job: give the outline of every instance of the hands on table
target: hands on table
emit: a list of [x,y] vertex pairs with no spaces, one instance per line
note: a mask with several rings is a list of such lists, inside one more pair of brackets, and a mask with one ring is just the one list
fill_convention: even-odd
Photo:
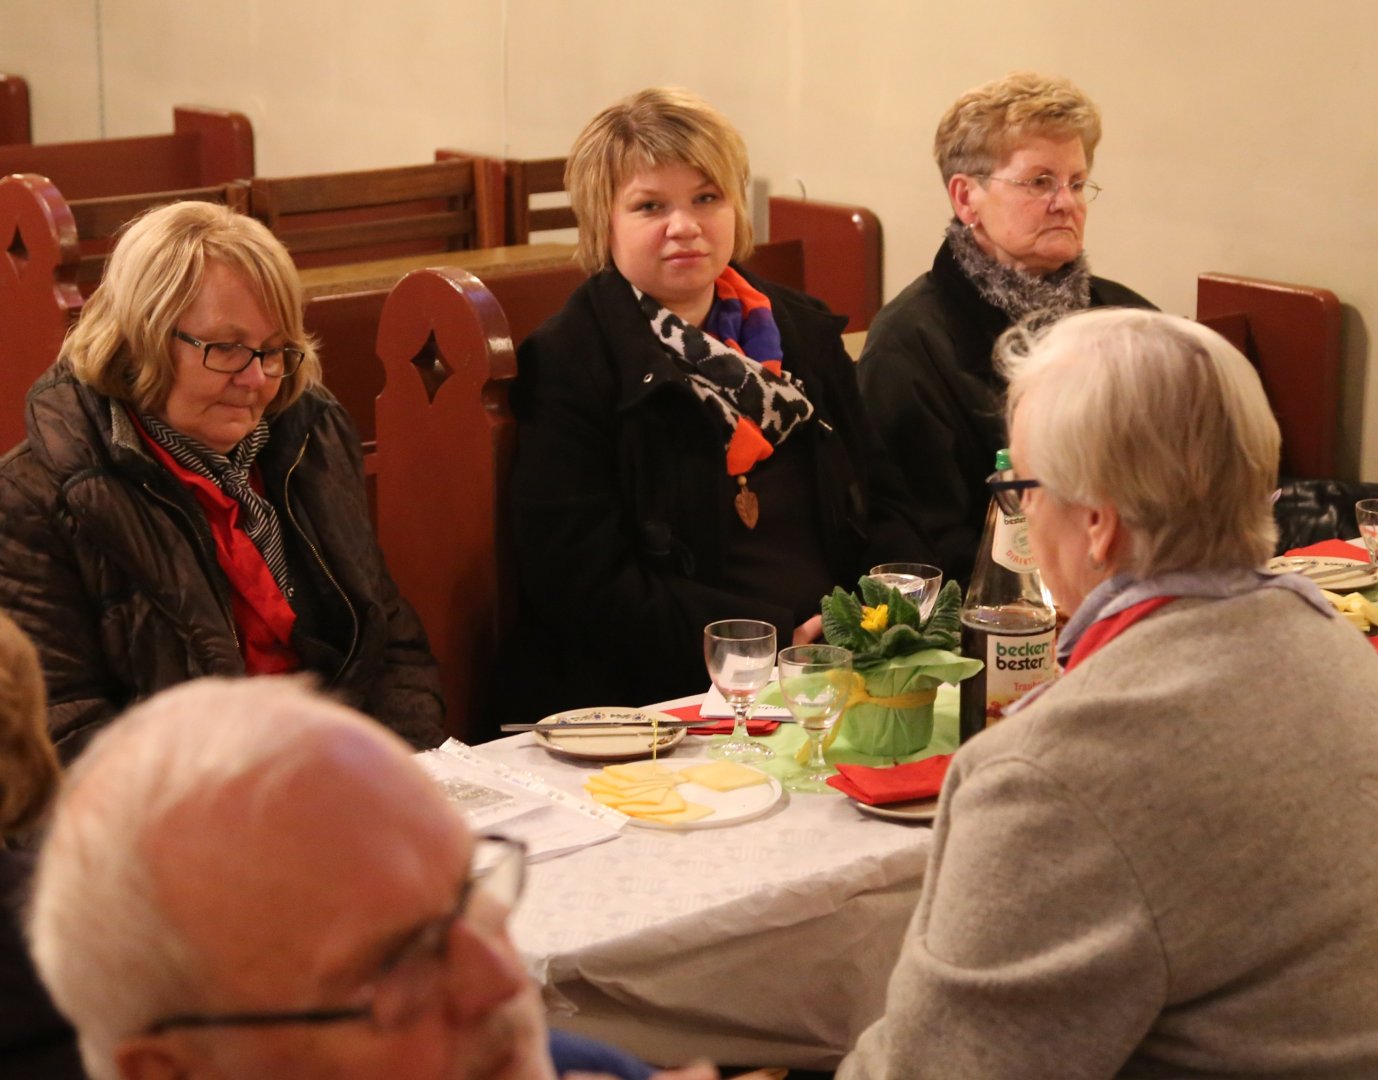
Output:
[[823,630],[821,613],[812,617],[795,629],[791,644],[796,645],[810,644],[818,640],[822,635]]

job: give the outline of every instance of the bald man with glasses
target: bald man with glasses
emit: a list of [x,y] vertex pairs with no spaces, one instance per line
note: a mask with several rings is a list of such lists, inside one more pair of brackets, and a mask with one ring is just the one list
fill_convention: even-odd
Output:
[[[523,971],[505,925],[524,883],[524,850],[515,840],[474,836],[396,736],[293,679],[264,677],[251,680],[200,680],[166,692],[131,711],[98,738],[71,773],[40,857],[29,924],[35,960],[57,1003],[78,1029],[84,1063],[93,1080],[179,1078],[230,1080],[548,1080],[556,1075],[537,988]],[[686,1080],[717,1077],[706,1065],[660,1076]],[[628,1058],[626,1076],[651,1071]],[[622,1064],[611,1050],[597,1065]]]

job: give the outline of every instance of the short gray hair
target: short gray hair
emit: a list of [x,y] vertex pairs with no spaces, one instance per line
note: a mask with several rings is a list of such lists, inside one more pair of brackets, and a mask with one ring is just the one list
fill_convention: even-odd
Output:
[[352,729],[408,758],[411,750],[392,733],[350,709],[312,691],[307,680],[293,677],[259,677],[252,679],[202,679],[177,686],[132,709],[93,740],[70,771],[39,858],[27,928],[36,965],[55,1002],[77,1028],[84,1065],[93,1080],[117,1080],[114,1052],[123,1038],[139,1033],[161,1016],[188,1010],[206,998],[196,949],[179,935],[158,905],[155,873],[146,856],[149,840],[194,798],[212,796],[229,783],[247,779],[251,802],[310,767],[309,754],[324,736]]
[[1277,479],[1281,435],[1259,378],[1244,356],[1215,332],[1181,317],[1135,309],[1104,309],[1075,314],[1032,334],[1016,326],[1002,338],[996,349],[1008,382],[1007,417],[1024,405],[1020,469],[1055,496],[1084,507],[1104,502],[1114,506],[1131,540],[1126,570],[1141,578],[1176,570],[1258,568],[1271,556],[1277,540],[1271,498]]

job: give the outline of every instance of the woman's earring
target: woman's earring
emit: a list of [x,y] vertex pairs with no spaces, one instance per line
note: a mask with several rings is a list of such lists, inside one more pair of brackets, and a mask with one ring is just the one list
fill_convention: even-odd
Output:
[[1099,572],[1104,571],[1106,567],[1106,563],[1102,560],[1088,553],[1088,567],[1094,572]]

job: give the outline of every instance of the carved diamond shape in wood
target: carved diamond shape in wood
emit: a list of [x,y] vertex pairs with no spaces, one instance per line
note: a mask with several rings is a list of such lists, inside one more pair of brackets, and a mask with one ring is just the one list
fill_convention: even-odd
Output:
[[11,239],[5,250],[17,266],[21,267],[27,263],[29,256],[29,251],[24,243],[20,230],[16,225]]
[[440,388],[453,372],[451,367],[446,363],[438,348],[434,331],[431,331],[421,350],[410,361],[415,367],[427,393],[429,402],[433,403]]

